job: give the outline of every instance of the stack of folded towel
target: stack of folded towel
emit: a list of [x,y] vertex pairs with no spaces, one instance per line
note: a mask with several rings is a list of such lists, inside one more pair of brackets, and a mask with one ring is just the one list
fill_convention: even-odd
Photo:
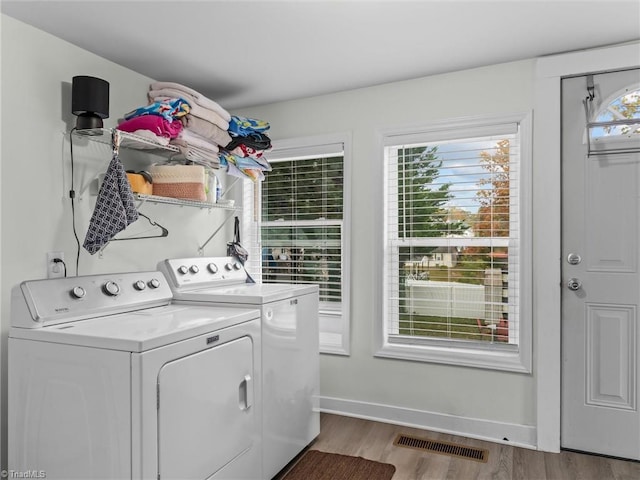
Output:
[[271,148],[271,142],[266,133],[270,127],[268,123],[262,120],[236,116],[232,116],[230,121],[228,131],[232,139],[220,153],[220,164],[227,167],[227,173],[234,176],[247,177],[255,181],[264,179],[264,171],[271,171],[271,166],[263,156],[265,152]]
[[220,146],[225,146],[231,141],[231,137],[227,131],[232,116],[226,110],[217,103],[189,87],[173,82],[155,82],[150,85],[150,89],[147,95],[151,102],[165,101],[177,98],[188,103],[190,110],[186,115],[181,118],[183,129],[170,143],[175,145],[180,149],[187,159],[210,166],[215,167],[219,165],[218,154]]
[[271,167],[263,155],[271,148],[271,142],[266,133],[271,126],[265,121],[232,115],[217,103],[194,90],[178,83],[170,82],[155,82],[150,85],[148,93],[149,105],[135,109],[127,114],[118,129],[155,139],[157,143],[174,145],[179,148],[186,160],[212,168],[225,168],[228,174],[257,181],[264,179],[264,171],[270,171]]
[[118,125],[117,129],[150,139],[160,144],[165,145],[169,144],[171,139],[178,137],[183,128],[180,119],[187,115],[190,109],[190,105],[180,98],[167,99],[167,98],[136,109],[126,114],[123,121]]

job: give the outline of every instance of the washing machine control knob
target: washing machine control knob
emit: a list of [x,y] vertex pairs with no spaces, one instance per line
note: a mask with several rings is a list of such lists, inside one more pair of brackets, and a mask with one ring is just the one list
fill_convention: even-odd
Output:
[[86,292],[84,288],[80,286],[76,286],[71,290],[71,294],[74,298],[79,299],[83,298],[86,294]]
[[234,262],[233,267],[236,270],[240,270],[242,267],[240,263],[238,262]]
[[208,269],[210,273],[214,274],[218,272],[218,268],[216,264],[214,263],[210,263],[207,265],[207,269]]
[[112,281],[107,281],[103,286],[103,292],[107,295],[112,296],[116,296],[120,293],[120,289],[117,283],[116,283]]
[[160,286],[160,282],[158,279],[154,278],[148,282],[149,287],[153,289],[155,289],[159,287]]
[[145,281],[139,280],[134,283],[134,288],[139,291],[141,291],[145,289],[146,287]]
[[184,265],[181,266],[177,268],[178,272],[183,275],[187,273],[188,273],[188,268]]
[[195,274],[199,272],[199,269],[197,265],[192,265],[189,269],[191,272]]
[[231,263],[226,263],[225,266],[225,270],[230,271],[234,268],[233,267]]

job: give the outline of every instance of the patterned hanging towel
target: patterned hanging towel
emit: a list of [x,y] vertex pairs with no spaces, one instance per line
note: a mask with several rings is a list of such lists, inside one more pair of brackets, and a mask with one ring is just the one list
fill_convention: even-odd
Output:
[[138,212],[135,207],[135,202],[125,170],[118,157],[119,136],[115,129],[112,140],[113,146],[113,155],[102,184],[99,191],[95,207],[90,222],[83,246],[92,256],[105,245],[118,233],[123,230],[130,224],[138,219]]

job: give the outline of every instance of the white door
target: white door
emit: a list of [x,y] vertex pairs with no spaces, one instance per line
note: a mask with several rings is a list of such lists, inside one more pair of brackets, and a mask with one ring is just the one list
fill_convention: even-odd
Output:
[[[640,153],[615,153],[587,156],[586,118],[584,102],[588,95],[589,76],[567,78],[562,81],[562,317],[562,372],[561,447],[633,459],[640,459],[640,417],[638,399],[640,376],[639,360],[640,330],[638,319],[640,288],[639,276],[640,194]],[[640,89],[640,69],[592,75],[594,101],[586,100],[592,111],[606,111],[608,105],[616,105],[615,100]],[[601,148],[602,143],[617,149],[640,148],[640,134],[610,135],[624,127],[609,127],[609,135],[591,141],[593,148]],[[608,129],[594,129],[601,135]],[[613,118],[621,118],[612,110]]]
[[[210,478],[220,478],[226,480],[256,478],[251,472],[259,462],[259,457],[253,461],[243,458],[243,454],[255,447],[255,432],[253,382],[253,341],[248,337],[243,337],[213,348],[173,361],[162,367],[158,376],[158,430],[159,476],[160,480],[202,480]],[[232,462],[238,467],[230,468]]]

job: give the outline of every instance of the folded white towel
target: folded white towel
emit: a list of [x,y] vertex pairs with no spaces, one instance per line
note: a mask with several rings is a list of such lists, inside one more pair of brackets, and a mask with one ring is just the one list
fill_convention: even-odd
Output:
[[230,143],[232,139],[228,131],[222,129],[217,125],[190,114],[184,117],[183,120],[184,130],[189,130],[203,137],[216,144],[224,147]]
[[150,90],[172,89],[181,91],[191,96],[197,104],[205,108],[207,108],[216,112],[224,119],[228,122],[231,118],[231,115],[222,107],[216,102],[196,91],[179,83],[169,82],[155,82],[150,85]]
[[210,150],[213,152],[218,152],[219,150],[218,144],[215,143],[207,139],[188,129],[184,129],[179,133],[178,139],[184,140],[189,145],[198,147],[205,150]]
[[212,168],[219,168],[219,159],[218,154],[210,151],[211,150],[200,149],[199,147],[189,146],[187,149],[186,158],[192,162]]
[[153,90],[148,92],[148,97],[150,101],[163,101],[172,98],[178,97],[188,102],[190,106],[190,114],[208,121],[218,126],[223,130],[228,130],[229,126],[229,122],[226,120],[215,111],[197,104],[193,98],[186,93],[171,89],[163,89],[161,90]]

